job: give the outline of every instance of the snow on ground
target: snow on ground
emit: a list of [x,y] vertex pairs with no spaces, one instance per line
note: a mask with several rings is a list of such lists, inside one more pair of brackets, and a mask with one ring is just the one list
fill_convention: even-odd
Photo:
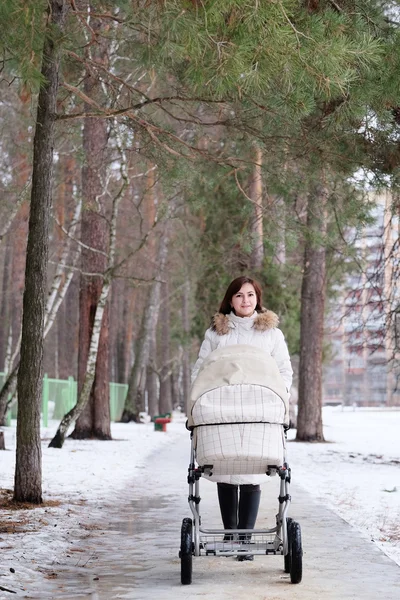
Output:
[[62,449],[47,448],[60,423],[55,421],[41,431],[42,443],[43,507],[17,510],[9,504],[14,481],[16,434],[16,425],[14,420],[11,427],[0,427],[5,436],[6,451],[0,451],[0,599],[9,598],[10,593],[1,589],[7,587],[11,568],[18,573],[18,581],[13,581],[14,585],[24,597],[24,589],[31,589],[35,583],[40,591],[40,575],[49,578],[53,577],[52,566],[71,564],[81,566],[79,541],[85,539],[110,507],[117,505],[121,491],[132,484],[132,479],[139,473],[143,476],[143,466],[147,456],[157,449],[161,450],[176,439],[189,434],[183,425],[187,419],[178,413],[168,427],[167,433],[154,430],[154,424],[111,423],[113,441],[77,440],[67,438]]
[[[400,411],[396,410],[372,408],[367,409],[347,407],[326,407],[323,412],[324,436],[327,443],[308,444],[293,442],[288,444],[288,452],[293,480],[313,494],[316,498],[358,529],[369,539],[373,540],[385,553],[400,565]],[[296,431],[289,431],[288,438],[293,440]]]
[[[188,434],[184,426],[185,417],[177,413],[165,432],[154,431],[153,424],[129,424],[111,423],[113,442],[67,440],[61,450],[47,448],[48,444],[56,430],[57,421],[42,431],[44,506],[30,510],[17,510],[8,506],[4,499],[11,496],[5,490],[12,490],[15,464],[15,423],[10,427],[3,427],[7,451],[0,451],[0,502],[4,503],[0,514],[0,588],[5,579],[1,576],[14,565],[26,569],[27,577],[34,578],[36,572],[52,565],[64,564],[77,548],[77,542],[96,528],[96,519],[101,513],[102,508],[110,507],[137,474],[146,475],[142,468],[148,455],[157,450],[167,450],[168,444]],[[400,565],[400,410],[358,409],[336,407],[324,409],[324,432],[327,443],[306,444],[293,442],[295,431],[289,431],[288,455],[294,482],[300,485],[379,545],[386,554]]]

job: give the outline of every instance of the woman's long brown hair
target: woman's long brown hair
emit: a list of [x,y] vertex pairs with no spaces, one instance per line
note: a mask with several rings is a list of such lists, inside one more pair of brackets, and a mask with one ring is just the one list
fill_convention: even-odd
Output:
[[229,285],[227,289],[224,297],[221,303],[219,310],[220,313],[227,314],[234,310],[231,305],[231,301],[233,296],[238,292],[245,283],[249,283],[253,286],[256,293],[257,303],[255,309],[259,313],[262,309],[262,293],[260,285],[253,279],[247,276],[240,276],[232,281]]

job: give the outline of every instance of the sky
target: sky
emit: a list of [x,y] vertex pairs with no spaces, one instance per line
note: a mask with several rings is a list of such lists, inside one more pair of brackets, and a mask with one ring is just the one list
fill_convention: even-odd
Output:
[[[43,472],[43,495],[45,503],[42,507],[29,510],[11,510],[6,507],[0,511],[0,599],[20,596],[28,580],[30,589],[39,589],[44,565],[52,565],[67,548],[71,549],[71,537],[88,514],[101,508],[105,502],[109,505],[143,468],[147,459],[154,450],[168,448],[169,444],[189,434],[184,426],[185,416],[175,413],[166,433],[154,431],[153,424],[131,424],[112,423],[113,442],[67,439],[62,450],[47,448],[59,422],[50,422],[49,427],[42,430]],[[293,476],[297,484],[313,494],[315,498],[351,524],[400,566],[400,410],[327,407],[323,412],[325,443],[308,444],[295,442],[295,429],[288,432],[288,453]],[[0,502],[11,495],[14,477],[16,429],[13,421],[12,426],[0,428],[5,434],[6,451],[0,451]],[[17,566],[18,578],[10,571]]]

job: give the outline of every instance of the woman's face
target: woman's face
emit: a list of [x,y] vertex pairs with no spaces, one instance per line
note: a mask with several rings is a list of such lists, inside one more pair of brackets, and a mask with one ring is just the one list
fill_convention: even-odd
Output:
[[246,282],[237,293],[233,295],[231,300],[231,304],[235,312],[238,317],[248,317],[252,315],[254,311],[257,304],[257,298],[255,290],[252,284]]

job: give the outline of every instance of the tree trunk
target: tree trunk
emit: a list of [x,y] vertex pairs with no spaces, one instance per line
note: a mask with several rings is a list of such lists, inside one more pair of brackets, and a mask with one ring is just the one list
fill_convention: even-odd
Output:
[[308,235],[305,243],[304,262],[304,268],[301,292],[301,313],[298,410],[297,429],[296,440],[301,441],[323,441],[322,412],[322,359],[324,328],[324,314],[326,287],[326,251],[324,238],[327,228],[327,219],[326,210],[328,191],[321,183],[309,197],[307,212],[307,221]]
[[249,196],[253,202],[253,216],[251,221],[252,247],[251,258],[250,262],[253,269],[258,269],[262,267],[264,257],[263,234],[263,216],[262,193],[262,174],[261,170],[262,160],[262,153],[260,148],[256,145],[255,154],[255,162],[249,183]]
[[[99,300],[103,284],[102,276],[107,266],[107,221],[105,217],[104,199],[104,184],[106,171],[105,158],[108,139],[107,124],[105,119],[95,118],[87,118],[84,123],[83,134],[84,164],[82,170],[82,190],[84,207],[81,230],[81,240],[88,247],[82,250],[79,316],[78,390],[82,390],[85,379],[90,343],[97,304]],[[109,397],[108,334],[108,319],[107,310],[103,321],[97,357],[95,379],[90,399],[78,419],[71,437],[78,439],[96,438],[101,439],[111,439]],[[98,76],[91,69],[87,69],[84,84],[84,91],[87,96],[96,99],[102,98],[103,93]],[[107,50],[108,44],[105,38],[98,36],[95,43],[91,45],[89,58],[94,58],[103,64],[107,61]],[[92,19],[91,24],[93,31],[100,33],[102,22],[98,19]],[[85,105],[85,110],[91,110],[90,105]],[[98,275],[84,275],[89,272]]]
[[48,22],[44,43],[42,65],[43,84],[39,93],[35,133],[33,147],[33,162],[32,183],[24,294],[20,369],[18,376],[18,396],[17,437],[14,500],[38,504],[42,503],[42,475],[40,429],[40,416],[43,368],[43,337],[47,287],[47,275],[53,156],[54,135],[60,54],[59,40],[55,34],[55,30],[61,33],[64,27],[68,6],[66,0],[50,0]]
[[[146,386],[148,403],[148,414],[152,417],[160,413],[159,405],[158,379],[157,374],[154,368],[153,360],[149,360],[147,368],[146,382]],[[150,357],[154,357],[156,353],[156,348],[155,339],[152,339],[150,347]]]
[[130,373],[128,390],[123,413],[121,418],[121,422],[138,421],[140,412],[144,411],[144,395],[146,383],[146,371],[150,353],[150,345],[157,324],[159,312],[161,278],[163,273],[166,261],[168,249],[168,223],[164,227],[164,232],[160,240],[159,247],[157,264],[158,272],[155,280],[150,288],[148,302],[143,315],[141,331],[138,340],[134,363]]
[[94,407],[92,437],[103,440],[107,440],[111,439],[110,410],[109,373],[108,361],[109,349],[109,311],[107,306],[103,316],[96,366],[96,373],[93,387]]
[[162,305],[161,328],[160,352],[161,356],[160,390],[160,396],[159,400],[160,412],[162,414],[168,413],[172,411],[171,369],[170,336],[171,338],[170,327],[169,294],[169,290],[168,281],[167,281],[161,285],[162,297],[163,302]]

